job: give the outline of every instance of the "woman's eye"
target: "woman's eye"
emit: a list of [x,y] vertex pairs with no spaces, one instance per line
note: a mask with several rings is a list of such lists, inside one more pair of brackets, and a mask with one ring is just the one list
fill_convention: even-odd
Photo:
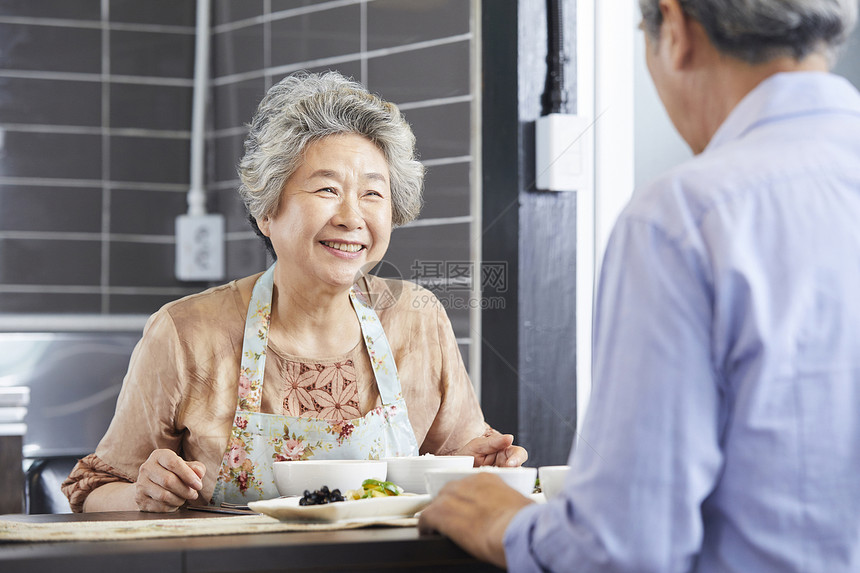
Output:
[[336,190],[330,187],[325,187],[327,188],[322,188],[317,191],[317,192],[322,193],[329,193],[336,194]]
[[370,190],[366,192],[366,195],[380,197],[382,197],[382,194],[380,192],[372,190]]

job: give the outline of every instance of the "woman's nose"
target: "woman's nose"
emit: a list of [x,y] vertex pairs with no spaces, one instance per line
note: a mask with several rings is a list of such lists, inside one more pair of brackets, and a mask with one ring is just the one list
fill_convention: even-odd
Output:
[[340,202],[337,210],[332,219],[332,223],[337,226],[343,227],[350,230],[361,228],[364,220],[360,211],[357,200],[346,194]]

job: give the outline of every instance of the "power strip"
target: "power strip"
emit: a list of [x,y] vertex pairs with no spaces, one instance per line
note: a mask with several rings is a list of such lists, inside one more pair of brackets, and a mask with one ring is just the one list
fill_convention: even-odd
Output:
[[579,191],[587,188],[587,172],[585,168],[587,133],[590,128],[589,123],[582,116],[554,113],[537,118],[535,126],[535,153],[536,189],[548,191]]
[[180,215],[176,221],[176,260],[175,271],[177,279],[185,281],[219,280],[223,279],[225,273],[224,254],[225,250],[224,245],[225,227],[223,214],[207,214],[205,215]]

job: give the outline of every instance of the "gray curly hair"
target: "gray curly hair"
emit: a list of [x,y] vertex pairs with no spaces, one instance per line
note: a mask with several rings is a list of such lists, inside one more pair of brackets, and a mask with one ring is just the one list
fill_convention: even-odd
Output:
[[245,153],[238,166],[240,181],[239,191],[255,227],[256,220],[274,214],[277,210],[283,186],[298,167],[308,144],[331,135],[342,134],[358,134],[373,142],[382,152],[387,161],[391,178],[392,220],[393,226],[400,226],[416,218],[421,208],[424,173],[424,166],[417,160],[415,135],[396,106],[371,93],[359,83],[345,78],[337,72],[311,74],[302,72],[287,77],[270,88],[258,107],[249,127],[249,133],[244,143]]
[[[822,51],[833,64],[838,50],[856,24],[858,12],[858,0],[678,0],[686,13],[702,25],[712,43],[721,52],[752,64],[765,62],[775,57],[787,55],[800,59],[816,51]],[[639,0],[645,31],[653,38],[658,37],[662,19],[658,0]]]

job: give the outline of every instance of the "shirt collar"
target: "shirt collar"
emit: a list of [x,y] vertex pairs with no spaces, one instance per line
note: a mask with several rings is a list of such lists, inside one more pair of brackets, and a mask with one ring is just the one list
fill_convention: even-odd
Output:
[[759,84],[738,103],[718,129],[707,146],[706,151],[742,137],[752,130],[763,124],[788,118],[825,112],[838,112],[860,114],[860,95],[855,87],[843,77],[825,72],[786,72],[775,74],[767,78]]

